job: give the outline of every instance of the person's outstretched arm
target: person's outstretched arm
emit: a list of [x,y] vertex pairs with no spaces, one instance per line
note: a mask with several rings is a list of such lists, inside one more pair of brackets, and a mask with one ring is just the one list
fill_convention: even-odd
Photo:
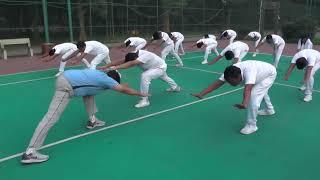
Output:
[[129,84],[120,84],[118,85],[113,88],[114,90],[124,94],[132,95],[137,96],[141,96],[145,97],[149,96],[149,94],[145,94],[138,91],[130,88],[128,85]]
[[295,63],[291,63],[285,75],[284,79],[287,81],[289,78],[296,64]]
[[224,56],[220,55],[216,57],[215,57],[213,61],[212,59],[212,61],[208,63],[208,65],[212,65],[216,63],[218,61]]
[[209,93],[210,93],[215,90],[221,87],[225,82],[220,80],[218,80],[216,81],[210,85],[205,89],[199,93],[194,94],[190,94],[200,99],[204,98],[202,97],[204,96]]
[[254,84],[246,84],[244,89],[243,96],[243,100],[242,104],[236,104],[233,106],[239,109],[246,109],[248,106],[250,100],[252,88],[253,88]]

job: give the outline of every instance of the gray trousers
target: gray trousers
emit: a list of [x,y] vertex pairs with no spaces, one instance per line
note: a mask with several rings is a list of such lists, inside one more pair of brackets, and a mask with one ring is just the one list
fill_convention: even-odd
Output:
[[[41,147],[42,146],[49,131],[55,124],[59,119],[63,111],[64,111],[70,100],[73,96],[73,89],[72,87],[63,75],[61,75],[57,78],[56,83],[55,92],[47,112],[41,121],[38,125],[35,131],[31,140],[28,148],[33,148],[37,149]],[[83,99],[89,118],[93,116],[97,111],[97,109],[95,103],[94,96],[84,96]]]

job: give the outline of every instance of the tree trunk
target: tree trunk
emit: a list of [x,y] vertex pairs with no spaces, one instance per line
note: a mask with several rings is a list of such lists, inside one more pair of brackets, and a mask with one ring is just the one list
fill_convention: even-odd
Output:
[[170,32],[170,10],[166,10],[164,14],[163,15],[163,25],[164,23],[163,30],[165,32]]
[[87,36],[85,28],[85,9],[84,9],[82,4],[81,3],[80,1],[78,5],[77,3],[77,11],[79,22],[80,29],[79,40],[87,40]]

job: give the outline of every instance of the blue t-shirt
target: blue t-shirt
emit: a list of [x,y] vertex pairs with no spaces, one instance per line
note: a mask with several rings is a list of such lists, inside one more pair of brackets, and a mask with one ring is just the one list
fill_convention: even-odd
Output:
[[107,89],[112,89],[119,84],[119,83],[110,77],[105,73],[101,71],[97,70],[87,69],[83,69],[85,70],[68,70],[64,72],[64,76],[68,81],[73,88],[74,94],[74,96],[82,96],[95,95]]

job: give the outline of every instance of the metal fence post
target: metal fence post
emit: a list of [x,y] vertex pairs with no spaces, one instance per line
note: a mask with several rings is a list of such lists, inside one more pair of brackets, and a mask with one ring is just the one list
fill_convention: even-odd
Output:
[[49,34],[48,21],[48,17],[47,4],[47,0],[42,0],[43,15],[44,25],[45,41],[47,43],[49,43],[50,39],[49,38]]

